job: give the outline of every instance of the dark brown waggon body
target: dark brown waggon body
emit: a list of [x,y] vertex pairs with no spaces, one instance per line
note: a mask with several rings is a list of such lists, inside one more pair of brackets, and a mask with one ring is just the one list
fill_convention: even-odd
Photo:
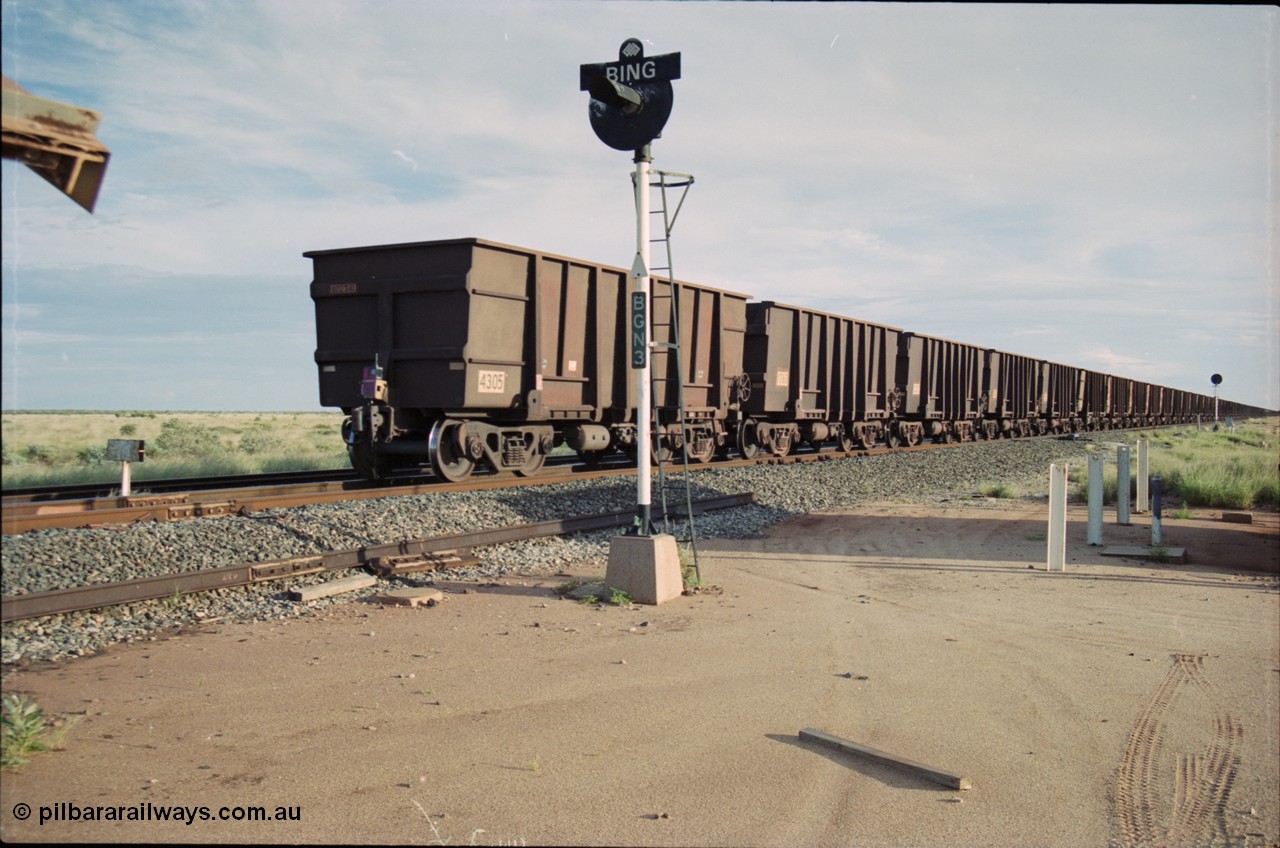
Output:
[[941,442],[972,439],[980,429],[975,426],[982,416],[981,401],[984,358],[982,349],[971,345],[914,333],[903,333],[899,338],[897,379],[903,395],[898,428],[907,444],[914,445],[926,436]]
[[[372,478],[430,459],[437,472],[451,480],[466,477],[477,464],[524,474],[537,470],[556,444],[566,443],[591,459],[611,450],[635,451],[635,383],[629,363],[627,270],[472,238],[307,252],[315,267],[311,295],[315,303],[321,405],[341,407],[348,416],[343,430],[354,467]],[[692,445],[707,459],[724,440],[726,423],[740,379],[746,296],[703,287],[655,279],[653,303],[655,397],[664,447]],[[678,331],[682,340],[684,375],[666,346]],[[678,328],[670,318],[673,287],[686,323]],[[682,427],[678,414],[682,389],[689,420]]]
[[742,366],[751,388],[741,407],[741,422],[737,434],[737,449],[746,457],[764,450],[780,457],[802,442],[816,447],[831,439],[847,451],[855,445],[868,447],[891,435],[888,427],[900,395],[894,387],[898,329],[809,309],[767,301],[747,305],[748,326]]
[[[637,448],[635,371],[631,368],[630,274],[626,269],[473,238],[310,251],[321,405],[345,411],[343,434],[354,467],[370,479],[429,462],[440,476],[459,481],[479,466],[525,475],[539,469],[554,447],[567,444],[589,463],[619,451],[634,457]],[[799,445],[853,447],[1022,436],[1185,422],[1214,414],[1210,397],[777,302],[748,303],[747,295],[654,277],[650,297],[655,457],[709,461],[716,452],[788,454]],[[1241,417],[1263,411],[1222,400],[1221,413]]]

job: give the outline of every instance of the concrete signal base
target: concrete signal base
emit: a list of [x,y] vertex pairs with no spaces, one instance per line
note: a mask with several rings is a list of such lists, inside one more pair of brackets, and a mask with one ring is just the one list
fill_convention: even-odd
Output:
[[683,583],[676,541],[673,536],[664,534],[652,536],[620,536],[612,538],[605,580],[606,586],[625,590],[636,603],[657,605],[678,597],[683,593]]

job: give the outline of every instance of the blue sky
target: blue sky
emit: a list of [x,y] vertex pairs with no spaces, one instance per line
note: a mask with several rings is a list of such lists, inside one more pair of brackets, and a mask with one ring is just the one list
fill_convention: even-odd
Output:
[[1280,30],[1276,8],[1258,6],[676,3],[285,0],[194,2],[3,0],[3,73],[36,95],[101,111],[100,137],[113,155],[93,216],[18,164],[3,162],[3,408],[318,410],[308,250],[473,236],[629,267],[635,249],[629,154],[610,150],[591,133],[577,66],[614,59],[625,37],[643,38],[648,54],[682,52],[672,117],[654,148],[655,166],[696,176],[674,236],[676,275],[691,281],[1209,394],[1209,374],[1222,373],[1224,398],[1280,408],[1280,294],[1276,271],[1277,123],[1280,107]]

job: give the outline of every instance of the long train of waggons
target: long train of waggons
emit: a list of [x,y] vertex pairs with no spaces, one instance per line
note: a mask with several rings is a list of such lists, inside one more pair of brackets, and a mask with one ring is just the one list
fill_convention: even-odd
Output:
[[[438,475],[453,482],[468,477],[477,466],[531,475],[557,446],[566,444],[592,465],[613,453],[637,456],[636,395],[633,342],[630,276],[628,270],[473,238],[307,252],[313,262],[320,403],[345,411],[343,433],[354,468],[371,480],[429,460]],[[916,445],[926,439],[943,442],[1191,423],[1216,414],[1213,397],[776,302],[752,302],[743,294],[654,277],[650,301],[654,460],[686,455],[694,463],[707,463],[717,454],[785,456],[799,445],[853,447]],[[1217,414],[1242,418],[1265,411],[1223,400]]]

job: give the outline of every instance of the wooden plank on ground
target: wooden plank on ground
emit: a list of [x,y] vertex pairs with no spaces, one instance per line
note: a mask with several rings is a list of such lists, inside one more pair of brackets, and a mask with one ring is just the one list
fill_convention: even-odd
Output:
[[972,783],[969,778],[940,770],[882,751],[841,738],[813,728],[806,728],[799,731],[799,737],[803,740],[816,742],[846,752],[855,754],[912,771],[933,782],[958,790],[967,790],[972,788]]
[[1161,548],[1145,546],[1108,546],[1100,552],[1104,556],[1135,558],[1173,563],[1187,563],[1185,548],[1177,547]]
[[375,596],[375,600],[379,603],[415,607],[422,605],[435,605],[443,600],[443,591],[427,587],[408,587],[406,588],[392,589]]
[[370,575],[360,575],[334,580],[313,586],[290,590],[288,594],[291,600],[298,601],[310,601],[369,587],[377,584],[377,578]]

